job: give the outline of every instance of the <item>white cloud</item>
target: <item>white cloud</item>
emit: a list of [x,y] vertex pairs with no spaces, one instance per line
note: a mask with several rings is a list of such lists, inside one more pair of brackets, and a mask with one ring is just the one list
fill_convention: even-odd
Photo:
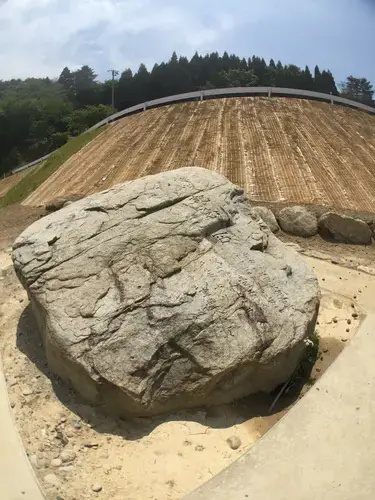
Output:
[[375,78],[374,72],[368,64],[372,57],[372,48],[375,43],[375,33],[373,29],[375,11],[369,0],[354,2],[350,0],[270,0],[266,2],[259,0],[0,0],[0,79],[31,76],[58,76],[64,66],[75,67],[88,63],[104,78],[108,68],[124,69],[129,66],[135,70],[141,61],[151,67],[154,62],[164,60],[175,50],[180,54],[191,55],[196,51],[205,52],[213,50],[235,52],[242,56],[258,55],[299,64],[319,64],[338,72],[340,78],[352,72]]
[[[65,65],[72,67],[86,63],[94,63],[97,57],[103,58],[104,54],[108,66],[117,66],[121,69],[129,65],[133,66],[140,62],[139,45],[143,45],[144,51],[142,60],[155,60],[158,54],[154,43],[147,48],[148,36],[160,46],[169,46],[168,54],[172,52],[175,46],[188,51],[210,49],[221,34],[233,28],[234,24],[233,18],[222,9],[218,16],[202,16],[202,8],[192,9],[186,1],[173,2],[166,0],[9,0],[0,6],[0,44],[2,48],[0,55],[1,78],[51,75],[57,75]],[[138,49],[134,55],[127,48],[127,41],[131,47]]]

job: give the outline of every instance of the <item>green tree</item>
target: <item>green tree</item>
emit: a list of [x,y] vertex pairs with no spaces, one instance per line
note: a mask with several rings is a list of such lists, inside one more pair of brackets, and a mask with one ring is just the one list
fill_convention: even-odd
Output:
[[112,106],[98,105],[96,106],[87,106],[81,109],[76,110],[71,113],[67,119],[67,130],[70,136],[75,136],[79,135],[83,132],[89,128],[112,114],[113,114]]
[[306,65],[305,69],[301,72],[300,84],[300,88],[306,90],[314,90],[315,86],[314,83],[314,79],[310,70],[308,66]]
[[341,90],[340,95],[343,97],[363,103],[369,105],[373,105],[374,103],[373,98],[374,94],[374,90],[373,86],[370,81],[365,78],[356,78],[350,75],[345,82],[341,84]]
[[215,87],[220,88],[240,87],[255,86],[257,83],[257,78],[253,71],[247,70],[234,69],[226,71],[222,71],[218,74],[213,83]]

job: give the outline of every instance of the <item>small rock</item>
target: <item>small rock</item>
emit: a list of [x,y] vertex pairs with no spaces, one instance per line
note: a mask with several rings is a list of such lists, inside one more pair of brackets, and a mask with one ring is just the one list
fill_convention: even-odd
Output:
[[231,449],[236,450],[242,445],[240,438],[236,436],[232,436],[227,439],[227,442]]
[[10,406],[11,408],[15,408],[16,404],[14,401],[10,401]]
[[50,461],[46,458],[40,458],[42,459],[38,459],[38,464],[39,462],[40,467],[47,468],[51,465]]
[[354,312],[352,314],[353,319],[354,318],[358,318],[358,313]]
[[60,467],[62,464],[62,460],[60,458],[56,458],[51,460],[51,466],[56,467]]
[[72,473],[75,469],[76,468],[72,465],[67,465],[69,466],[63,466],[59,468],[59,471],[66,473]]
[[345,343],[345,341],[346,343],[348,339],[346,338],[342,338],[341,341]]
[[336,323],[334,324],[338,323],[338,322],[337,318],[333,318],[333,323]]
[[22,303],[24,300],[25,299],[19,298],[18,301],[20,303]]
[[327,353],[329,351],[326,347],[324,350],[323,348],[323,353]]
[[348,329],[347,327],[346,332],[349,333],[350,331],[349,327]]
[[91,487],[92,491],[97,492],[97,493],[102,491],[102,486],[98,484],[95,484]]
[[29,387],[28,386],[24,386],[22,389],[22,393],[24,396],[28,396],[33,394],[33,390]]
[[61,483],[57,476],[54,474],[47,474],[44,478],[44,482],[48,485],[59,487]]
[[95,443],[84,443],[84,446],[87,448],[98,448],[99,446],[99,444]]
[[73,438],[75,434],[73,430],[71,429],[67,429],[65,432],[66,436],[69,438]]
[[351,306],[353,308],[355,308],[355,304],[352,303]]
[[321,372],[321,368],[316,368],[316,372],[320,373]]
[[60,456],[61,460],[65,463],[72,462],[76,457],[76,453],[72,450],[64,450],[61,454]]
[[78,422],[74,422],[73,425],[74,429],[79,430],[82,428],[81,426]]
[[352,297],[355,299],[358,297],[355,295]]
[[67,420],[67,418],[65,417],[61,417],[60,420],[61,423],[65,423]]
[[348,319],[347,322],[348,325],[352,324],[351,323],[351,319]]

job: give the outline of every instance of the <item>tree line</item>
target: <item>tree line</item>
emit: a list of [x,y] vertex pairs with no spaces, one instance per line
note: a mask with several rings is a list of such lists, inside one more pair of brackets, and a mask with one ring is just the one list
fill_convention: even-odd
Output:
[[169,61],[154,65],[150,72],[142,63],[136,73],[126,68],[117,79],[101,82],[93,69],[86,65],[74,71],[64,67],[58,79],[34,78],[0,81],[0,173],[2,174],[51,152],[67,142],[69,138],[77,135],[114,112],[112,105],[112,84],[115,91],[114,108],[120,110],[150,100],[175,94],[205,89],[244,86],[273,86],[309,90],[346,97],[374,106],[372,85],[367,79],[350,76],[339,91],[332,73],[328,70],[321,70],[317,65],[312,72],[308,66],[301,68],[292,64],[284,65],[271,59],[268,63],[261,57],[241,58],[235,55],[213,53],[202,56],[196,53],[190,60],[174,53]]

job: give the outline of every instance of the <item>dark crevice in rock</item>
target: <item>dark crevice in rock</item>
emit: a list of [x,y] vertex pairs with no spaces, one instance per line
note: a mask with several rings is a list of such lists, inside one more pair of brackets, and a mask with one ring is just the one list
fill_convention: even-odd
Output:
[[89,212],[95,212],[104,213],[108,215],[108,211],[101,206],[92,206],[84,209],[84,211]]

